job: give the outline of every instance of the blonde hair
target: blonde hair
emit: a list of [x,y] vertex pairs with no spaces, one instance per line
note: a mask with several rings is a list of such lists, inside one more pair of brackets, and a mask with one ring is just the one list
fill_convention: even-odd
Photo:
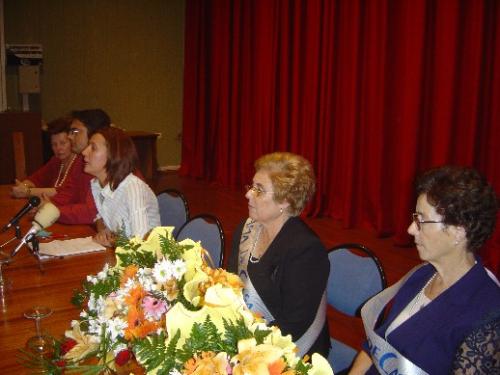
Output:
[[298,216],[312,197],[315,191],[315,177],[313,169],[310,163],[302,156],[287,152],[274,152],[276,153],[267,154],[257,159],[254,165],[256,171],[263,171],[267,172],[273,186],[274,193],[273,198],[276,202],[281,203],[285,202],[289,203],[288,213],[292,216]]

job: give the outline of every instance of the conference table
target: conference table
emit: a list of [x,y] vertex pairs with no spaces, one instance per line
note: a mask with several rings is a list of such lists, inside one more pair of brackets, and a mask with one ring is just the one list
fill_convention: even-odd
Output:
[[[64,331],[70,329],[70,321],[78,318],[79,310],[70,302],[74,289],[79,289],[87,274],[95,274],[100,271],[105,263],[113,265],[115,261],[113,249],[81,255],[75,255],[62,258],[55,258],[42,261],[42,271],[39,266],[38,260],[24,247],[12,260],[9,264],[3,267],[3,275],[7,282],[7,287],[0,301],[0,314],[1,318],[0,333],[0,374],[21,374],[30,373],[17,360],[19,349],[23,348],[27,340],[36,333],[34,320],[24,318],[24,312],[35,306],[46,306],[52,309],[52,314],[41,321],[42,331],[55,337],[62,337]],[[14,199],[9,196],[10,187],[6,185],[0,185],[0,227],[7,223],[27,202],[23,199]],[[46,229],[54,235],[65,235],[69,238],[86,237],[95,233],[94,229],[90,226],[84,225],[63,225],[57,223]],[[24,235],[31,227],[31,218],[29,214],[20,219],[21,234]],[[15,236],[14,231],[12,228],[0,235],[0,245]],[[1,249],[5,253],[10,253],[20,241],[16,239]]]

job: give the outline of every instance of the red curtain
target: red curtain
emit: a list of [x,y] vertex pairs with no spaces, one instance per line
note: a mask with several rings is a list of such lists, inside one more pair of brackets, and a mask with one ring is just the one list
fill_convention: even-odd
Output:
[[[392,235],[400,244],[408,241],[406,230],[414,205],[413,182],[416,175],[428,168],[444,164],[470,165],[480,169],[500,193],[500,171],[498,154],[500,117],[500,2],[495,0],[460,1],[456,0],[372,0],[302,0],[187,0],[186,12],[183,144],[181,174],[213,181],[230,186],[240,186],[249,181],[254,173],[253,161],[262,154],[279,150],[300,153],[311,161],[317,173],[317,194],[308,211],[309,215],[325,215],[340,219],[348,226],[373,228],[380,235]],[[485,255],[491,268],[499,267],[500,238],[498,230]]]

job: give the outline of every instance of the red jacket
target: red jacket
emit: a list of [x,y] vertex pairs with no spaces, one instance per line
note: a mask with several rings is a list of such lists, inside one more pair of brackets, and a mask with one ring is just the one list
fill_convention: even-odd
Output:
[[97,216],[97,210],[92,195],[90,187],[90,182],[93,177],[83,171],[84,165],[83,157],[79,154],[72,167],[76,172],[67,177],[64,185],[57,189],[57,194],[51,198],[52,202],[58,207],[61,213],[60,217],[58,221],[65,224],[92,224]]

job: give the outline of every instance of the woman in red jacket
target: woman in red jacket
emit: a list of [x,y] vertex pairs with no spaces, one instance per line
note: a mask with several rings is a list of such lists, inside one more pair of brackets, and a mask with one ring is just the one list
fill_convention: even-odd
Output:
[[75,166],[75,161],[77,156],[72,150],[70,140],[68,136],[70,128],[71,119],[61,117],[53,121],[48,124],[48,131],[50,135],[51,145],[54,155],[48,162],[23,181],[16,180],[16,184],[12,188],[11,193],[13,197],[20,198],[25,198],[35,195],[40,197],[44,194],[49,197],[54,196],[60,188],[66,184],[77,174],[81,173]]

